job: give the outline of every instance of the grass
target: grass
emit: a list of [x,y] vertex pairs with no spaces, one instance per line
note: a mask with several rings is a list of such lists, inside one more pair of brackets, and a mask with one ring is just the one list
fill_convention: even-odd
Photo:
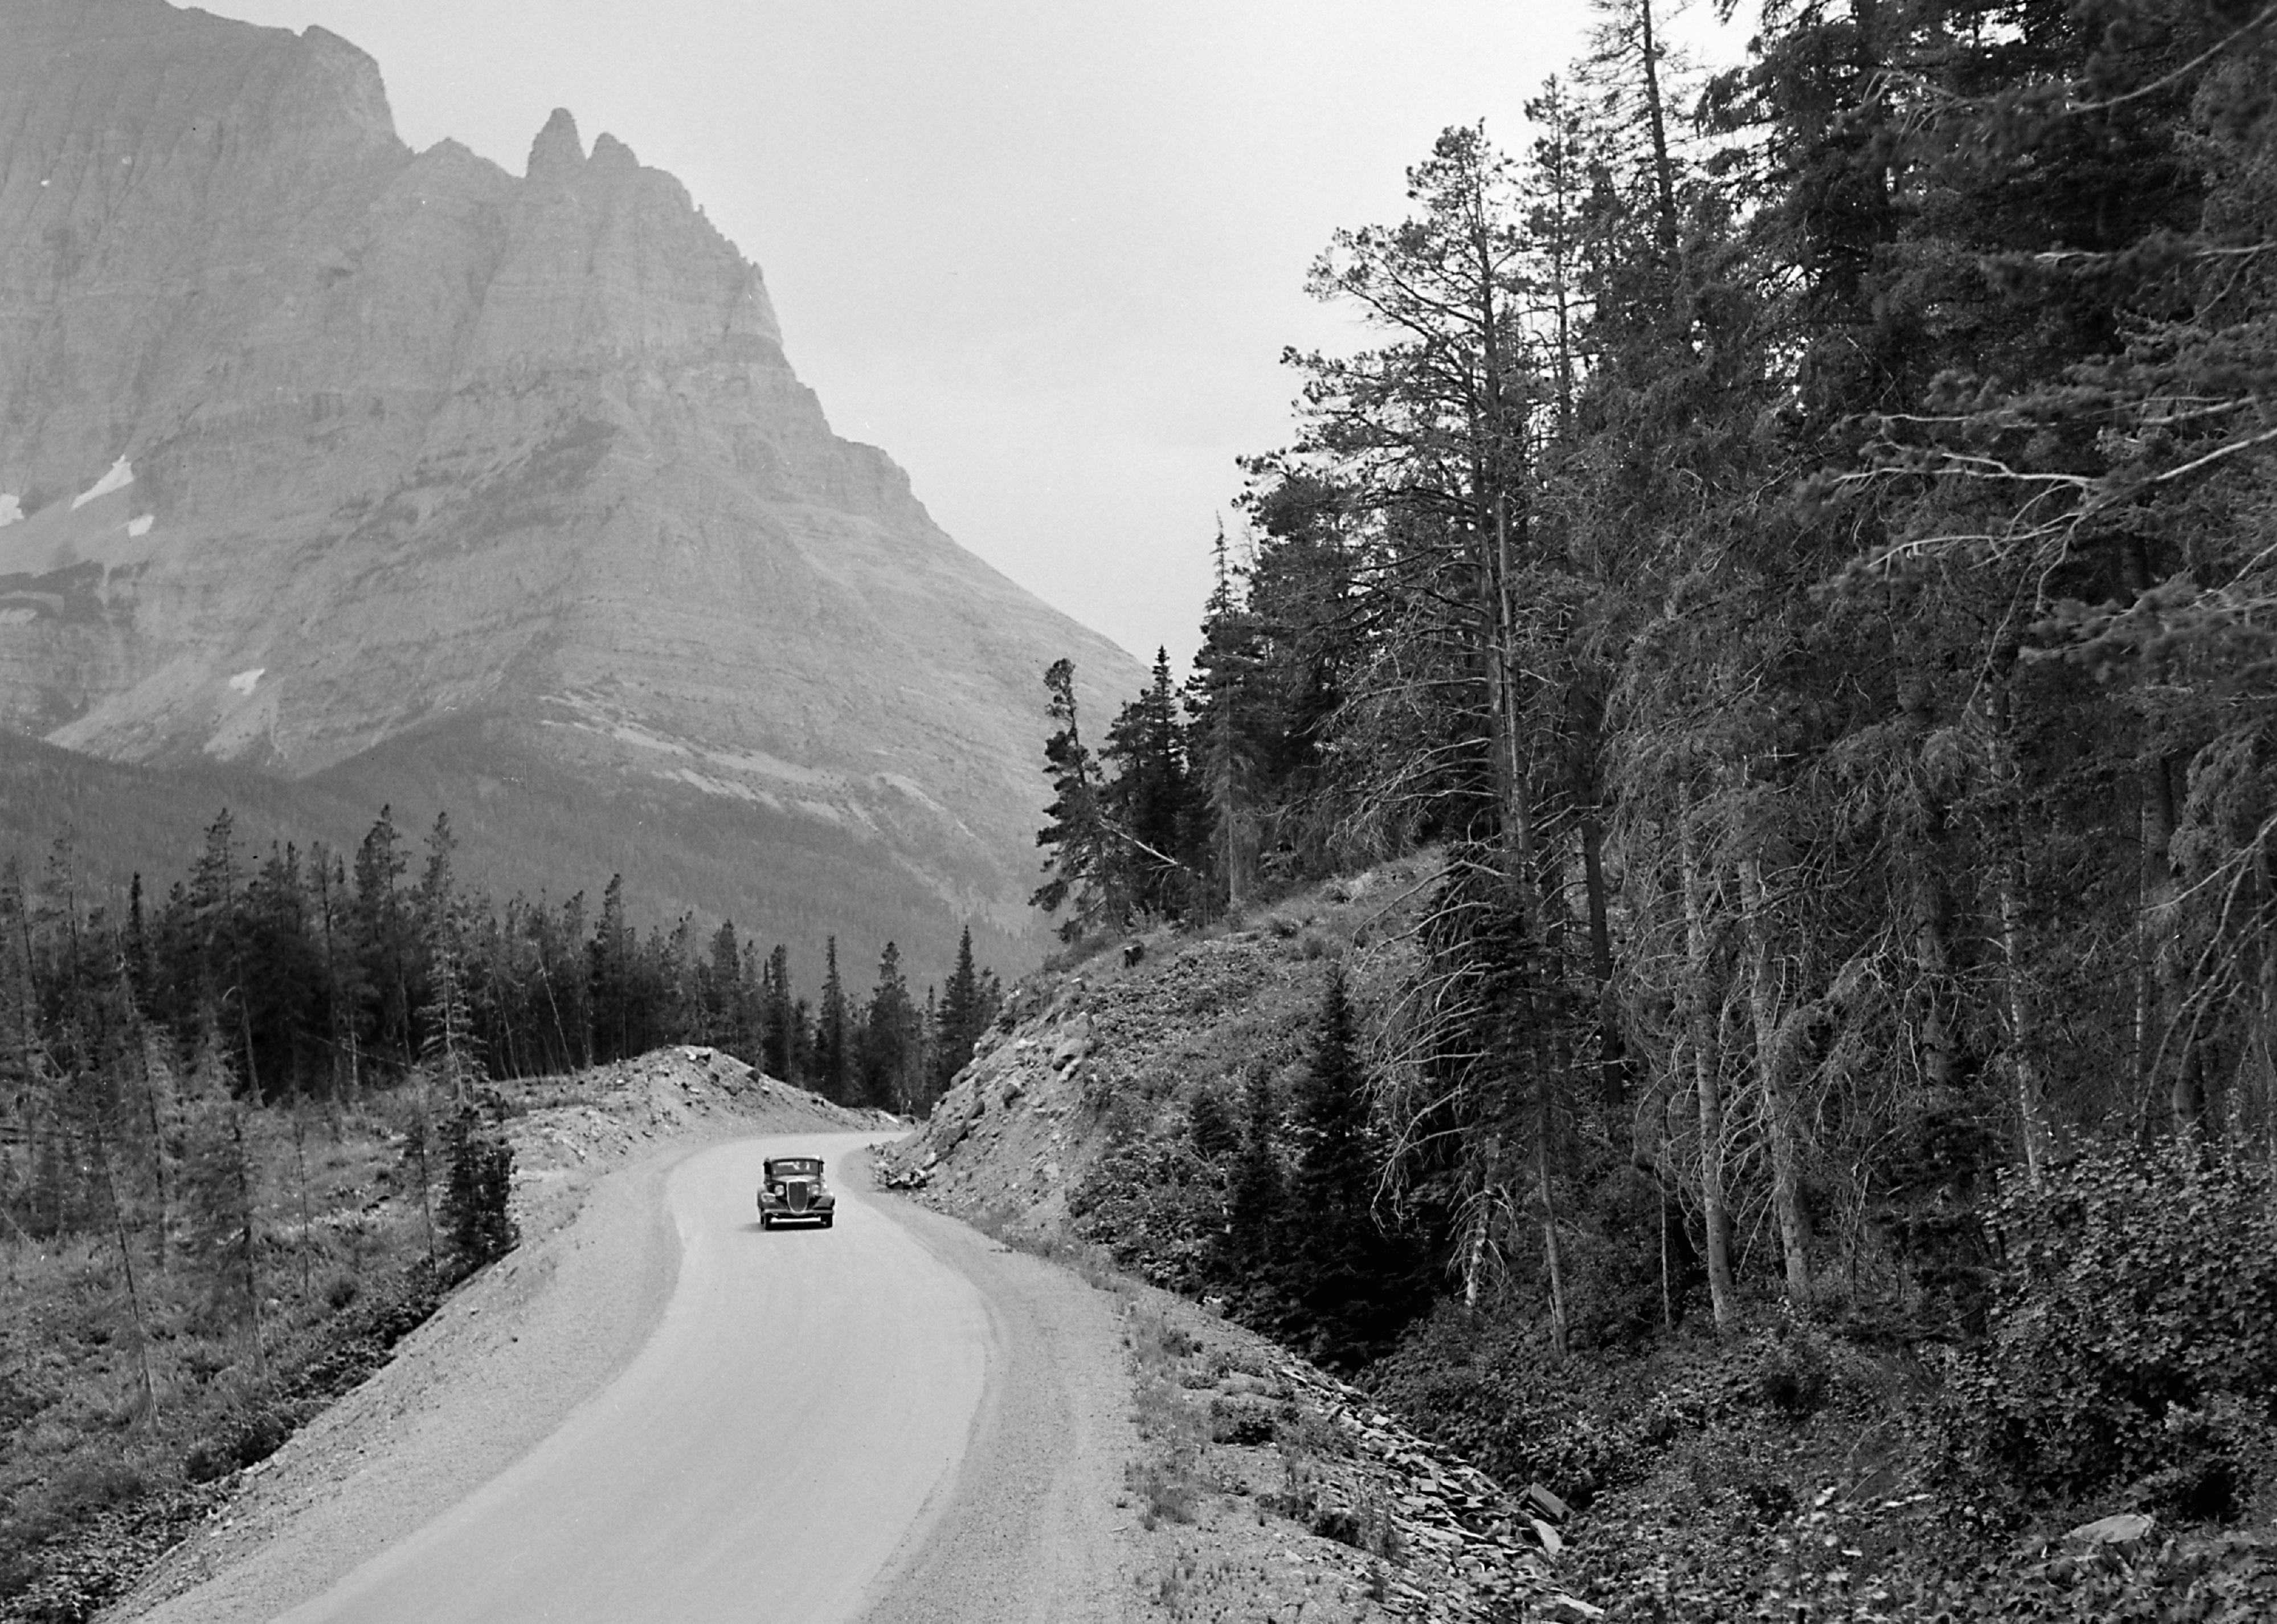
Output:
[[[13,1224],[0,1230],[0,1623],[75,1624],[130,1585],[146,1566],[222,1502],[235,1475],[270,1456],[305,1422],[385,1362],[395,1344],[430,1316],[451,1281],[403,1150],[418,1104],[408,1089],[325,1108],[250,1109],[245,1117],[254,1178],[257,1315],[247,1315],[238,1278],[187,1234],[178,1201],[162,1237],[150,1202],[132,1202],[124,1245],[133,1263],[135,1293],[129,1299],[119,1235],[110,1230],[34,1238]],[[605,1071],[511,1086],[515,1114],[565,1104],[607,1105],[616,1079]],[[0,1188],[26,1188],[20,1159],[0,1168]]]
[[1021,1210],[1016,1204],[1005,1203],[984,1208],[968,1218],[971,1225],[1001,1246],[1062,1267],[1078,1275],[1096,1290],[1113,1291],[1126,1289],[1126,1282],[1104,1247],[1065,1233],[1055,1228],[1042,1228],[1020,1222]]
[[1127,1295],[1123,1314],[1134,1376],[1134,1417],[1143,1445],[1142,1453],[1126,1469],[1126,1486],[1138,1498],[1141,1525],[1150,1531],[1163,1522],[1192,1522],[1203,1488],[1199,1468],[1209,1431],[1202,1408],[1190,1396],[1183,1376],[1199,1346],[1172,1323],[1162,1306]]

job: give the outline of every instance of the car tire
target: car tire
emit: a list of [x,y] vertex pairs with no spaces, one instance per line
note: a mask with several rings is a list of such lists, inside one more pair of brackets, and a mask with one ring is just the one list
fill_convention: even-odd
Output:
[[759,1225],[763,1231],[771,1230],[773,1226],[773,1218],[771,1215],[763,1212],[760,1216]]
[[833,1227],[834,1214],[826,1214],[820,1219],[820,1227],[826,1229]]

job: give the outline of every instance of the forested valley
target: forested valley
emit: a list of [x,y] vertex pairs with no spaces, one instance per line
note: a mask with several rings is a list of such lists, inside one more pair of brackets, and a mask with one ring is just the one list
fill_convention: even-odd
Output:
[[279,846],[255,862],[239,846],[225,809],[210,826],[193,869],[153,904],[137,874],[124,898],[91,896],[64,835],[29,880],[17,858],[0,865],[0,1005],[8,1033],[9,1139],[23,1154],[5,1165],[0,1199],[27,1233],[64,1228],[85,1197],[62,1170],[81,1160],[80,1140],[145,1115],[152,1056],[167,1071],[225,1078],[230,1096],[255,1106],[331,1106],[416,1079],[443,1055],[494,1079],[544,1078],[631,1057],[667,1044],[706,1044],[837,1103],[919,1114],[966,1056],[1002,997],[994,973],[974,964],[968,931],[946,987],[912,996],[895,943],[886,943],[868,995],[847,990],[831,939],[817,997],[800,995],[785,947],[761,952],[727,920],[701,936],[691,917],[644,932],[628,919],[619,880],[612,878],[594,909],[582,891],[560,903],[516,896],[501,906],[455,882],[449,817],[440,816],[416,854],[385,808],[354,853]]
[[[1688,76],[1666,49],[1662,0],[1605,0],[1592,55],[1540,90],[1522,150],[1458,126],[1410,172],[1406,219],[1337,233],[1310,286],[1366,322],[1367,348],[1286,356],[1303,386],[1294,443],[1253,457],[1190,678],[1169,665],[1101,731],[1054,666],[1044,906],[1059,911],[1070,963],[1165,920],[1222,934],[1323,878],[1420,857],[1435,875],[1396,942],[1344,942],[1305,1082],[1193,1093],[1188,1158],[1222,1215],[1138,1262],[1329,1357],[1496,1469],[1624,1507],[1601,1598],[1641,1617],[2267,1617],[2277,1592],[2277,10],[2250,0],[1771,0],[1743,67]],[[1338,1251],[1323,1225],[1359,1184],[1367,1216]],[[1091,1190],[1092,1206],[1141,1211],[1145,1192]],[[2012,1543],[2109,1516],[2071,1543]]]

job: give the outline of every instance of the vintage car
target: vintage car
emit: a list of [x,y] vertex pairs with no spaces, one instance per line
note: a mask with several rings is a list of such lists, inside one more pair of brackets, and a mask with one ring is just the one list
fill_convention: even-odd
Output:
[[763,1165],[763,1181],[758,1194],[761,1229],[770,1229],[781,1223],[814,1221],[826,1229],[833,1225],[835,1199],[824,1182],[822,1159],[810,1156],[785,1156],[766,1159]]

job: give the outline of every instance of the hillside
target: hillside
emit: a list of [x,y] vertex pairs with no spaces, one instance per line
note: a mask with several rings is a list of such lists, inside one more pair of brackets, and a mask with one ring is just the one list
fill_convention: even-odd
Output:
[[[2277,1602],[2277,1507],[2266,1434],[2239,1414],[2238,1476],[2184,1448],[2164,1474],[2128,1483],[2075,1476],[2069,1490],[2019,1491],[2032,1468],[2006,1450],[1972,1384],[2002,1369],[2004,1315],[2045,1315],[2023,1277],[1988,1292],[1992,1323],[1972,1333],[1856,1295],[1832,1294],[1808,1315],[1779,1304],[1777,1276],[1757,1266],[1740,1326],[1718,1337],[1694,1277],[1680,1282],[1674,1323],[1658,1323],[1657,1281],[1631,1279],[1590,1231],[1601,1214],[1569,1219],[1566,1289],[1578,1308],[1570,1354],[1550,1345],[1546,1283],[1521,1259],[1468,1307],[1443,1246],[1432,1247],[1432,1192],[1386,1182],[1388,1112],[1373,1109],[1365,1202],[1382,1230],[1420,1245],[1423,1279],[1349,1275],[1323,1295],[1306,1283],[1306,1170],[1320,1141],[1314,1095],[1326,990],[1340,968],[1380,1080],[1413,975],[1413,934],[1444,872],[1428,855],[1309,888],[1209,929],[1100,939],[1016,987],[1005,1017],[918,1132],[887,1154],[887,1181],[1042,1251],[1093,1248],[1134,1275],[1344,1367],[1368,1404],[1512,1490],[1534,1483],[1573,1507],[1546,1573],[1573,1597],[1616,1619],[1704,1620],[1760,1617],[2096,1620],[2144,1605],[2180,1609],[2139,1615],[2247,1620]],[[1242,1247],[1245,1170],[1261,1149],[1283,1204],[1257,1250]],[[2136,1344],[2220,1309],[2158,1299],[2146,1284],[2120,1339]],[[2009,1364],[2037,1380],[2071,1380],[2058,1401],[2090,1432],[2119,1400],[2093,1381]],[[1375,1339],[1354,1342],[1347,1309],[1373,1300]]]
[[811,964],[827,929],[949,944],[966,919],[1025,962],[1044,666],[1073,656],[1093,698],[1137,687],[1138,669],[1119,650],[1039,603],[941,534],[883,452],[839,438],[790,365],[764,280],[674,179],[557,111],[517,177],[448,141],[414,154],[395,135],[377,64],[335,35],[258,28],[152,0],[40,1],[0,11],[0,725],[84,755],[171,771],[217,764],[316,788],[317,799],[449,808],[467,836],[469,869],[576,889],[622,869],[645,913],[766,920]]

